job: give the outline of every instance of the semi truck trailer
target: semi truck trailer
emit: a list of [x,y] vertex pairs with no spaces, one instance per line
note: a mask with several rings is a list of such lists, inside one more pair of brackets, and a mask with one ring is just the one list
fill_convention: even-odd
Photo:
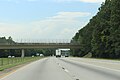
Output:
[[61,57],[61,51],[62,50],[58,49],[56,51],[56,57]]

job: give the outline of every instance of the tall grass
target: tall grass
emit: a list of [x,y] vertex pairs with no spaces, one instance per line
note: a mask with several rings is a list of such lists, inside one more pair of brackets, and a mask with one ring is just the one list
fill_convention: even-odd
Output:
[[2,70],[9,68],[22,64],[29,62],[30,62],[43,58],[41,57],[26,57],[22,58],[20,57],[17,57],[13,58],[0,58],[0,71],[4,71]]

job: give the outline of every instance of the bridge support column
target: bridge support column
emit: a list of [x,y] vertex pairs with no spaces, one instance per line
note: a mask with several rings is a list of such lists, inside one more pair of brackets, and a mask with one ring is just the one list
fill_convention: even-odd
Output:
[[23,49],[22,48],[22,53],[21,57],[24,58],[25,54],[25,50]]

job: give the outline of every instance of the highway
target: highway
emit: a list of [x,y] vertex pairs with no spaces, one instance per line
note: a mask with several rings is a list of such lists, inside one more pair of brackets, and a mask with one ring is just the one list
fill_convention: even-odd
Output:
[[76,58],[61,58],[49,57],[31,63],[15,71],[10,73],[11,74],[4,76],[6,77],[1,78],[0,80],[120,80],[120,61],[104,60],[92,59]]

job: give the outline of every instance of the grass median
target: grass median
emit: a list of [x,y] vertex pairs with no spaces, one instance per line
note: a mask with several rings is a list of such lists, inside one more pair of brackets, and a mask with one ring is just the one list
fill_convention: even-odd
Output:
[[19,65],[23,64],[34,61],[38,60],[44,57],[26,57],[22,58],[20,57],[16,57],[14,58],[0,58],[0,71],[2,71],[9,68]]

